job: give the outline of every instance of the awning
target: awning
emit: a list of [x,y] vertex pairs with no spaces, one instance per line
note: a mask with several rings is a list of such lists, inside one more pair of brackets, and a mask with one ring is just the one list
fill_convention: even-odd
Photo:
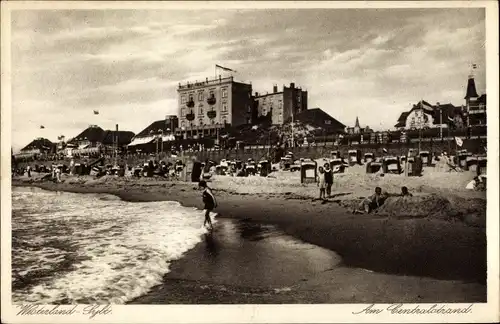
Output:
[[81,155],[82,154],[89,153],[95,153],[100,151],[100,148],[98,147],[89,147],[91,148],[87,148],[80,150]]
[[162,136],[162,141],[175,141],[175,136],[173,135],[166,135]]
[[154,136],[146,136],[148,137],[144,137],[134,138],[130,144],[127,146],[134,146],[142,144],[146,144],[151,142],[156,139],[155,138]]

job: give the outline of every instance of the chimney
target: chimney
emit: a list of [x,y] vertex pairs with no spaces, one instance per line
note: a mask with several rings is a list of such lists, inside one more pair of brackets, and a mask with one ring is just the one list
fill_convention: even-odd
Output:
[[206,77],[206,81],[208,84],[208,77]]
[[290,88],[294,89],[295,87],[295,83],[290,83]]
[[273,88],[273,93],[277,93],[278,92],[278,88],[277,85],[274,85]]
[[255,92],[255,97],[258,97],[259,95],[259,93],[257,92]]

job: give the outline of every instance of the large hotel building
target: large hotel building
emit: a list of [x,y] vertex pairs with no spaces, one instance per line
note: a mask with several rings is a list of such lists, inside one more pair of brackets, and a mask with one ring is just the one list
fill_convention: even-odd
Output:
[[255,93],[255,98],[258,117],[266,116],[270,117],[272,124],[282,125],[292,118],[292,114],[296,115],[308,109],[308,102],[307,91],[297,88],[294,83],[290,83],[290,87],[283,86],[283,90],[279,91],[277,86],[275,85],[272,93],[264,94]]
[[213,135],[219,129],[229,126],[238,126],[244,124],[250,124],[252,121],[253,101],[252,94],[252,85],[234,81],[233,77],[222,78],[220,75],[219,78],[191,83],[179,84],[177,91],[178,95],[179,127],[176,133],[185,137],[201,137],[207,135]]

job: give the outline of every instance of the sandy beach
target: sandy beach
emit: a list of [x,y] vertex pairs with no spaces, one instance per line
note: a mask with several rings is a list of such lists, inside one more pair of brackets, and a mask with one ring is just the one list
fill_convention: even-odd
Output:
[[[470,173],[445,173],[428,168],[422,177],[410,178],[393,175],[365,175],[361,167],[353,167],[348,173],[336,175],[332,198],[326,203],[315,200],[318,191],[315,184],[300,184],[298,174],[277,172],[266,178],[260,177],[237,178],[217,176],[208,184],[213,188],[219,203],[216,211],[221,222],[211,238],[195,247],[183,258],[174,263],[172,269],[164,278],[165,284],[157,287],[149,294],[131,303],[222,303],[227,302],[262,303],[313,302],[317,303],[352,302],[391,302],[401,300],[408,302],[478,302],[486,300],[486,244],[485,223],[486,193],[464,190],[465,186],[471,177]],[[237,227],[234,222],[274,227],[282,233],[271,237],[285,235],[334,253],[342,259],[340,265],[332,268],[319,268],[311,273],[299,271],[307,280],[282,283],[285,288],[263,286],[254,282],[243,284],[241,277],[230,277],[207,270],[207,247],[214,239],[216,245],[231,246],[227,226]],[[43,189],[83,193],[109,193],[131,202],[160,201],[178,201],[184,206],[202,208],[200,194],[195,183],[172,182],[153,178],[75,177],[65,176],[62,183],[42,181],[36,175],[32,178],[22,177],[13,179],[13,186],[35,186]],[[401,185],[406,185],[415,196],[411,198],[390,198],[378,213],[362,215],[351,213],[351,207],[368,195],[377,185],[389,192],[397,193]],[[258,244],[245,239],[231,249],[221,249],[229,269],[245,269],[248,265],[241,256],[250,248],[263,260],[269,259],[286,264],[290,261],[282,258],[283,253],[271,252]],[[269,277],[277,282],[282,273],[278,271]],[[257,273],[247,272],[246,278],[258,277]],[[290,277],[295,279],[294,271],[287,271]],[[352,293],[352,287],[357,285],[357,293]],[[301,269],[301,264],[289,268]],[[270,262],[270,269],[277,268]],[[295,289],[287,291],[291,284]]]

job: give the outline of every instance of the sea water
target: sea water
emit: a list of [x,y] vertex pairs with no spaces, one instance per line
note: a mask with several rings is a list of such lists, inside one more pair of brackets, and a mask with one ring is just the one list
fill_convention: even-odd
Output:
[[13,188],[12,197],[12,295],[13,303],[103,303],[123,303],[145,293],[154,286],[161,283],[163,275],[167,273],[171,262],[180,258],[200,241],[207,230],[202,227],[204,218],[203,211],[185,207],[172,201],[139,203],[126,202],[112,195],[94,194],[81,194],[45,191],[37,188]]

